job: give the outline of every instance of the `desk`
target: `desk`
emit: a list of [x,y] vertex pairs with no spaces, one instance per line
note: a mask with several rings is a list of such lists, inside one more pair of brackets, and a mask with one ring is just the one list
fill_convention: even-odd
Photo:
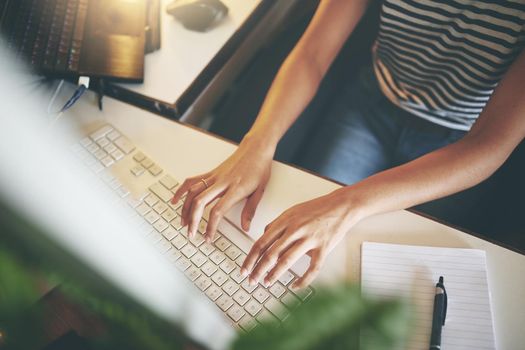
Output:
[[[342,279],[359,281],[360,267],[360,246],[363,241],[371,241],[422,245],[484,249],[487,254],[489,284],[491,292],[497,345],[499,349],[520,349],[525,343],[525,333],[522,328],[525,323],[525,256],[407,211],[400,211],[368,218],[353,228],[343,241],[330,255],[316,283],[330,283]],[[111,123],[127,135],[141,148],[154,158],[156,162],[179,179],[207,171],[218,164],[236,149],[234,145],[187,126],[162,118],[112,99],[107,99],[104,112],[98,112],[94,96],[90,93],[78,103],[66,117],[74,118],[79,129],[85,131],[105,121]],[[316,197],[338,188],[337,184],[275,161],[272,170],[272,177],[252,224],[251,237],[256,238],[267,223],[293,204]],[[235,208],[233,217],[238,217]]]
[[222,0],[229,9],[228,16],[214,28],[204,33],[191,31],[185,28],[171,16],[166,13],[166,6],[173,0],[161,0],[161,49],[145,56],[145,75],[143,84],[111,84],[105,88],[106,94],[169,117],[190,119],[197,99],[200,98],[200,110],[213,103],[225,86],[229,84],[280,24],[287,13],[295,4],[297,0]]

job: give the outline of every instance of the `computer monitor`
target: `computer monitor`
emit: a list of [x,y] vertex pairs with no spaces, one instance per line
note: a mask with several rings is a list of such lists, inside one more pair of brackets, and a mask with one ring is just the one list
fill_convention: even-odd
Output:
[[146,241],[132,224],[124,220],[116,208],[107,201],[103,187],[98,184],[98,180],[77,161],[69,150],[70,141],[79,139],[74,130],[66,126],[56,130],[49,130],[47,120],[45,102],[31,95],[24,82],[35,80],[26,75],[8,52],[0,44],[0,77],[0,193],[0,224],[2,228],[0,240],[20,247],[39,256],[40,260],[62,267],[69,275],[117,298],[122,296],[152,313],[198,343],[212,349],[224,349],[236,334],[230,324],[211,302],[191,284]]

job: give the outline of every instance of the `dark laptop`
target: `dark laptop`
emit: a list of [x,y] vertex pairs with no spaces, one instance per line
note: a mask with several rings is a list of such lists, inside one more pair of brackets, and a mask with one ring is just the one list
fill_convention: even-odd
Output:
[[74,78],[80,76],[88,76],[94,78],[107,78],[118,81],[135,82],[143,82],[145,40],[146,8],[146,1],[142,0],[0,0],[0,27],[8,47],[19,57],[25,59],[37,73],[53,77]]

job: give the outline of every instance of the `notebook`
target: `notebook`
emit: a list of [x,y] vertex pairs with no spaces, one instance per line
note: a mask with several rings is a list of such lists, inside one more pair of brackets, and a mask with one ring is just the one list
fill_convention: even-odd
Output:
[[487,278],[486,256],[484,251],[472,249],[444,248],[364,242],[362,246],[361,280],[363,294],[378,298],[407,297],[413,302],[415,320],[408,343],[404,348],[417,350],[428,349],[431,329],[435,286],[439,276],[443,276],[448,296],[448,307],[445,325],[442,332],[442,349],[450,350],[461,349],[496,349],[493,322]]

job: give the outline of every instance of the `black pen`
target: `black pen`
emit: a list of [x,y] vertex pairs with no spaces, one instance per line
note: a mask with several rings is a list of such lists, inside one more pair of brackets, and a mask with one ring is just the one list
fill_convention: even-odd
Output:
[[444,285],[442,276],[441,275],[438,282],[436,285],[436,292],[434,300],[434,305],[432,321],[432,328],[430,340],[430,350],[439,350],[441,347],[441,341],[442,325],[444,327],[447,310],[447,294]]

